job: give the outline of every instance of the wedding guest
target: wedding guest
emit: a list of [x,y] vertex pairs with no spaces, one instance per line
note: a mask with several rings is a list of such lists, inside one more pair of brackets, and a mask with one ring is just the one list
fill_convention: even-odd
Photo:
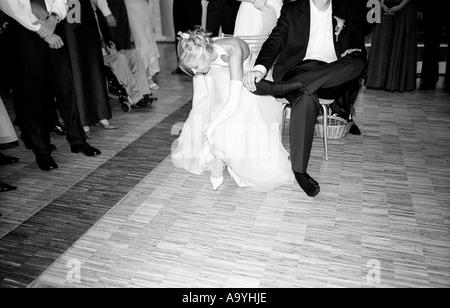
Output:
[[[420,90],[426,90],[435,89],[439,78],[439,54],[440,46],[443,41],[447,43],[447,46],[450,42],[450,23],[449,4],[448,0],[438,0],[423,6],[423,15],[425,39],[423,61],[421,75],[421,81]],[[445,90],[450,93],[450,53],[447,48],[445,80]],[[444,37],[444,28],[447,32],[447,37]]]
[[125,0],[131,32],[136,49],[144,61],[147,72],[148,82],[151,89],[159,89],[159,87],[153,79],[160,70],[159,59],[160,55],[158,47],[156,42],[153,22],[155,18],[154,13],[154,0]]
[[397,91],[402,92],[416,90],[417,62],[417,12],[414,0],[381,0],[382,8],[384,12],[380,23],[375,26],[372,43],[369,55],[365,84],[367,88],[382,89],[393,92]]
[[129,23],[127,9],[124,0],[107,0],[107,3],[110,10],[116,21],[117,25],[114,27],[110,27],[109,30],[110,35],[113,41],[116,45],[118,49],[131,49],[132,46],[131,41],[131,35]]
[[108,121],[112,118],[112,113],[106,86],[106,80],[99,34],[91,0],[78,0],[80,11],[80,22],[74,23],[70,23],[66,20],[62,21],[62,26],[64,30],[62,34],[64,41],[66,41],[68,53],[71,65],[75,92],[82,125],[87,136],[91,137],[92,133],[89,127],[98,124],[104,129],[109,130],[119,129]]
[[[192,29],[196,26],[202,25],[202,15],[203,9],[202,4],[202,0],[173,0],[173,18],[175,34],[175,49],[177,56],[177,63],[178,59],[177,45],[178,43],[177,32],[185,32]],[[183,71],[178,67],[172,71],[172,74],[179,74]]]
[[[279,97],[284,97],[290,102],[291,108],[290,141],[290,154],[293,172],[298,183],[308,196],[315,197],[320,191],[320,186],[307,172],[312,146],[316,121],[320,108],[319,99],[324,92],[331,97],[334,91],[338,95],[347,83],[359,78],[364,70],[366,62],[365,57],[364,42],[358,39],[360,35],[356,32],[363,31],[363,27],[356,24],[359,19],[352,18],[353,11],[339,1],[323,0],[299,0],[284,4],[278,23],[263,46],[256,61],[253,70],[245,75],[243,79],[244,85],[255,94],[263,96],[268,95]],[[263,79],[273,65],[273,82]]]
[[206,30],[211,33],[213,37],[219,35],[220,30],[226,34],[232,34],[234,33],[236,18],[240,5],[240,1],[236,0],[208,0],[206,26]]
[[255,0],[254,3],[245,1],[240,6],[236,19],[234,35],[239,36],[249,36],[268,35],[276,25],[277,21],[280,16],[281,8],[283,4],[283,0]]
[[153,95],[148,85],[146,69],[144,61],[135,49],[126,49],[118,50],[111,38],[105,21],[97,14],[96,14],[102,49],[104,63],[107,67],[111,68],[112,72],[116,78],[125,89],[136,107],[147,107],[158,99],[149,96]]
[[48,171],[59,167],[51,156],[53,149],[50,143],[50,135],[48,127],[49,101],[46,91],[48,84],[53,82],[57,85],[58,93],[61,98],[61,113],[68,130],[66,138],[70,144],[72,153],[81,153],[87,156],[92,156],[100,154],[99,150],[88,144],[81,123],[75,95],[70,62],[67,56],[66,42],[61,37],[61,23],[67,15],[67,0],[36,0],[29,2],[19,2],[15,0],[1,0],[0,9],[14,20],[11,26],[11,30],[14,38],[12,44],[15,65],[13,90],[16,115],[23,139],[32,149],[36,157],[36,162],[41,170]]

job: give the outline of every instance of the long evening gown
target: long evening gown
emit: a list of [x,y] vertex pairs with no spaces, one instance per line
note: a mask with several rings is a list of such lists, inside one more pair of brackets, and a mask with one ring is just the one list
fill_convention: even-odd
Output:
[[[258,191],[266,192],[279,186],[293,181],[293,174],[288,153],[283,146],[280,137],[281,105],[272,96],[257,96],[251,93],[242,84],[240,101],[227,102],[230,84],[230,74],[228,64],[221,60],[221,56],[227,54],[220,46],[214,45],[219,55],[218,59],[212,63],[210,71],[204,75],[196,75],[193,79],[194,92],[192,105],[192,109],[179,137],[174,143],[172,151],[172,159],[175,166],[186,170],[191,173],[199,175],[206,171],[211,171],[216,160],[222,160],[227,167],[228,172],[239,186],[244,187],[248,186]],[[255,58],[252,54],[244,63],[244,72],[249,71],[253,66]],[[210,126],[216,127],[213,134],[208,135]],[[225,114],[229,114],[221,121],[217,120]]]
[[[365,84],[367,88],[382,89],[393,92],[396,91],[401,92],[414,90],[416,88],[417,52],[417,13],[415,1],[412,1],[400,11],[392,15],[382,14],[381,24],[377,24],[374,31],[371,49],[369,55],[366,80]],[[384,3],[390,7],[401,2],[401,0],[389,0]]]

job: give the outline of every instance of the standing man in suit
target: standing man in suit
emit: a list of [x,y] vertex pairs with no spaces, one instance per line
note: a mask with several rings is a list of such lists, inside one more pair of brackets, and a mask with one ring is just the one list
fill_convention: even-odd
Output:
[[240,5],[240,1],[234,0],[208,0],[206,26],[206,30],[211,33],[213,37],[218,36],[221,28],[223,33],[228,34],[233,34],[237,15]]
[[[178,37],[177,33],[181,31],[181,32],[185,32],[189,30],[193,30],[194,26],[201,26],[202,22],[202,12],[203,14],[202,0],[173,0],[173,18],[175,34],[175,50],[177,54]],[[182,70],[178,67],[172,71],[172,74],[181,74]],[[177,55],[177,61],[178,59],[178,53]]]
[[[364,31],[364,27],[358,24],[361,18],[354,18],[352,10],[337,0],[298,0],[284,5],[277,25],[263,46],[257,59],[253,70],[244,76],[243,83],[251,91],[258,95],[270,95],[278,97],[284,97],[291,103],[290,145],[292,168],[297,181],[308,196],[315,197],[320,191],[320,185],[308,175],[307,169],[313,141],[315,124],[320,108],[319,97],[328,97],[339,96],[349,83],[360,77],[366,67],[366,58],[364,42],[360,31]],[[269,82],[263,78],[274,64],[273,74],[274,82]]]
[[75,153],[80,152],[87,156],[92,156],[100,154],[99,150],[95,149],[86,142],[86,136],[82,128],[75,95],[70,63],[64,41],[59,34],[61,30],[59,23],[67,17],[67,0],[0,0],[0,9],[14,20],[11,26],[13,39],[12,44],[15,65],[13,90],[16,115],[23,140],[27,148],[32,149],[36,157],[36,162],[41,170],[48,171],[59,168],[51,155],[54,148],[50,145],[49,116],[52,104],[47,91],[48,85],[52,83],[56,84],[61,105],[60,111],[68,130],[66,137],[71,146],[71,151]]

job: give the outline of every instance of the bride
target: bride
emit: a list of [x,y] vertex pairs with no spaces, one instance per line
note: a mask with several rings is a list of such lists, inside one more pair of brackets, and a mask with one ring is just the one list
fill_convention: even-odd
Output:
[[180,60],[180,67],[186,72],[193,75],[193,96],[192,109],[183,127],[180,137],[174,142],[171,156],[175,166],[199,175],[206,171],[211,171],[211,181],[214,191],[223,183],[223,172],[225,168],[238,185],[242,187],[248,186],[258,191],[266,192],[276,187],[293,181],[291,166],[288,153],[283,146],[280,138],[281,106],[272,96],[263,97],[254,95],[245,88],[242,83],[243,73],[251,69],[255,59],[246,43],[238,38],[210,38],[200,27],[186,33],[179,33],[178,52]]
[[242,1],[236,19],[234,36],[245,36],[266,35],[270,34],[272,30],[276,25],[277,21],[280,16],[281,9],[283,4],[283,0],[239,0]]

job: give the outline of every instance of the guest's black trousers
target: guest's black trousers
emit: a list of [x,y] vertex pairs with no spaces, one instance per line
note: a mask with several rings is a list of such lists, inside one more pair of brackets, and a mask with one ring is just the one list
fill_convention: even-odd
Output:
[[73,84],[70,63],[68,59],[66,47],[56,50],[51,49],[47,43],[34,32],[28,30],[14,21],[12,26],[13,36],[14,64],[15,62],[13,89],[13,98],[16,115],[22,135],[22,140],[33,149],[35,155],[51,154],[49,126],[54,111],[52,87],[53,82],[59,98],[61,115],[68,130],[66,137],[70,144],[79,145],[86,141],[86,137],[80,121]]
[[332,99],[338,98],[347,93],[348,90],[354,89],[353,85],[356,83],[363,72],[366,65],[366,60],[361,56],[347,56],[329,64],[319,61],[304,61],[300,63],[293,69],[284,76],[283,80],[297,80],[307,89],[310,95],[299,92],[293,92],[288,94],[286,98],[291,104],[290,135],[290,151],[293,172],[306,173],[313,142],[316,119],[320,109],[319,98]]

